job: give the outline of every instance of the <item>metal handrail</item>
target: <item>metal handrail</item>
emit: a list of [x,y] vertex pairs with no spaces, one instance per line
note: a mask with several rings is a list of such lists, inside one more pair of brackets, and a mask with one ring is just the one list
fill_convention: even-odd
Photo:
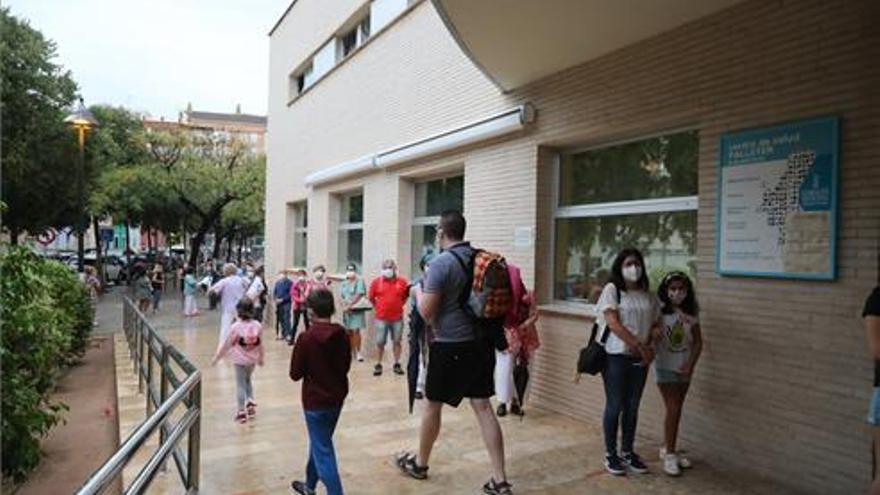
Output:
[[[173,458],[187,494],[198,493],[199,486],[201,395],[201,373],[182,353],[158,335],[132,300],[126,297],[123,303],[123,327],[138,380],[138,390],[146,395],[146,419],[128,437],[111,456],[86,482],[75,494],[80,495],[100,494],[107,489],[153,433],[159,432],[159,445],[124,493],[134,495],[144,493],[159,470],[163,468],[169,455]],[[174,424],[170,424],[171,414],[181,404],[187,407],[183,417]],[[182,378],[177,378],[171,366],[172,362],[187,374]],[[181,450],[180,445],[185,433],[188,433],[186,457]],[[158,383],[154,383],[154,362],[158,364],[159,374]],[[158,392],[153,385],[159,385]]]

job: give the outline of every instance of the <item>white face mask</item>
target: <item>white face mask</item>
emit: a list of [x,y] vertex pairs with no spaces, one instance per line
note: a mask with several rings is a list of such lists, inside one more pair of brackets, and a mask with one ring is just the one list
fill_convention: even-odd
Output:
[[314,275],[317,280],[321,280],[324,276],[324,271],[319,270],[319,271],[314,272]]
[[623,277],[626,281],[631,282],[638,282],[642,274],[642,270],[640,266],[636,265],[630,265],[622,268],[622,273]]
[[351,270],[346,272],[346,277],[350,279],[354,279],[356,276],[356,272]]
[[396,272],[392,269],[390,268],[386,268],[382,270],[382,276],[387,279],[390,279],[394,277],[395,273]]
[[668,297],[671,303],[675,305],[680,305],[686,298],[688,294],[686,290],[668,290]]
[[300,282],[306,282],[306,277],[304,276],[300,276],[296,279]]

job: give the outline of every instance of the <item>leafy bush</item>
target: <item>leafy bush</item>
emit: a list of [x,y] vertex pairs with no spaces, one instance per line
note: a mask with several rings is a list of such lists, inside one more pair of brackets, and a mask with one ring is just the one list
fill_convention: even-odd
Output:
[[40,457],[39,439],[61,420],[65,405],[51,400],[49,394],[56,382],[60,369],[83,353],[93,316],[87,292],[76,276],[60,263],[42,260],[25,248],[12,248],[0,258],[0,350],[2,366],[2,433],[3,474],[19,481],[38,464]]

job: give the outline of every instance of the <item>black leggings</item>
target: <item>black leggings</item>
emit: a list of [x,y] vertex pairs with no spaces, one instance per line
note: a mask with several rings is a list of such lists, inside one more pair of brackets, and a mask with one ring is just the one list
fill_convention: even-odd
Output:
[[306,309],[295,309],[293,312],[293,320],[291,340],[295,337],[298,330],[301,315],[304,321],[305,329],[308,330],[310,325],[309,320],[308,314]]

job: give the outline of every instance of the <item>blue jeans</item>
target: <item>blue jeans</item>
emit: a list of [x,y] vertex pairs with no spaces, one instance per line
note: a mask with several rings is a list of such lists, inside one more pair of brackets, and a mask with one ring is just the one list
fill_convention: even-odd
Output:
[[277,321],[280,326],[282,336],[287,339],[291,331],[291,304],[289,303],[277,305],[276,309]]
[[638,411],[642,394],[646,381],[648,368],[640,365],[640,360],[626,355],[613,355],[609,354],[606,367],[602,374],[606,398],[606,402],[603,420],[603,429],[607,454],[617,454],[617,434],[619,424],[622,430],[622,445],[621,453],[632,453],[638,417]]
[[333,445],[332,438],[341,410],[341,406],[335,408],[319,410],[308,410],[304,411],[305,418],[309,436],[309,457],[306,472],[306,485],[314,491],[319,480],[325,485],[328,495],[342,495],[343,491],[338,472],[335,450]]

